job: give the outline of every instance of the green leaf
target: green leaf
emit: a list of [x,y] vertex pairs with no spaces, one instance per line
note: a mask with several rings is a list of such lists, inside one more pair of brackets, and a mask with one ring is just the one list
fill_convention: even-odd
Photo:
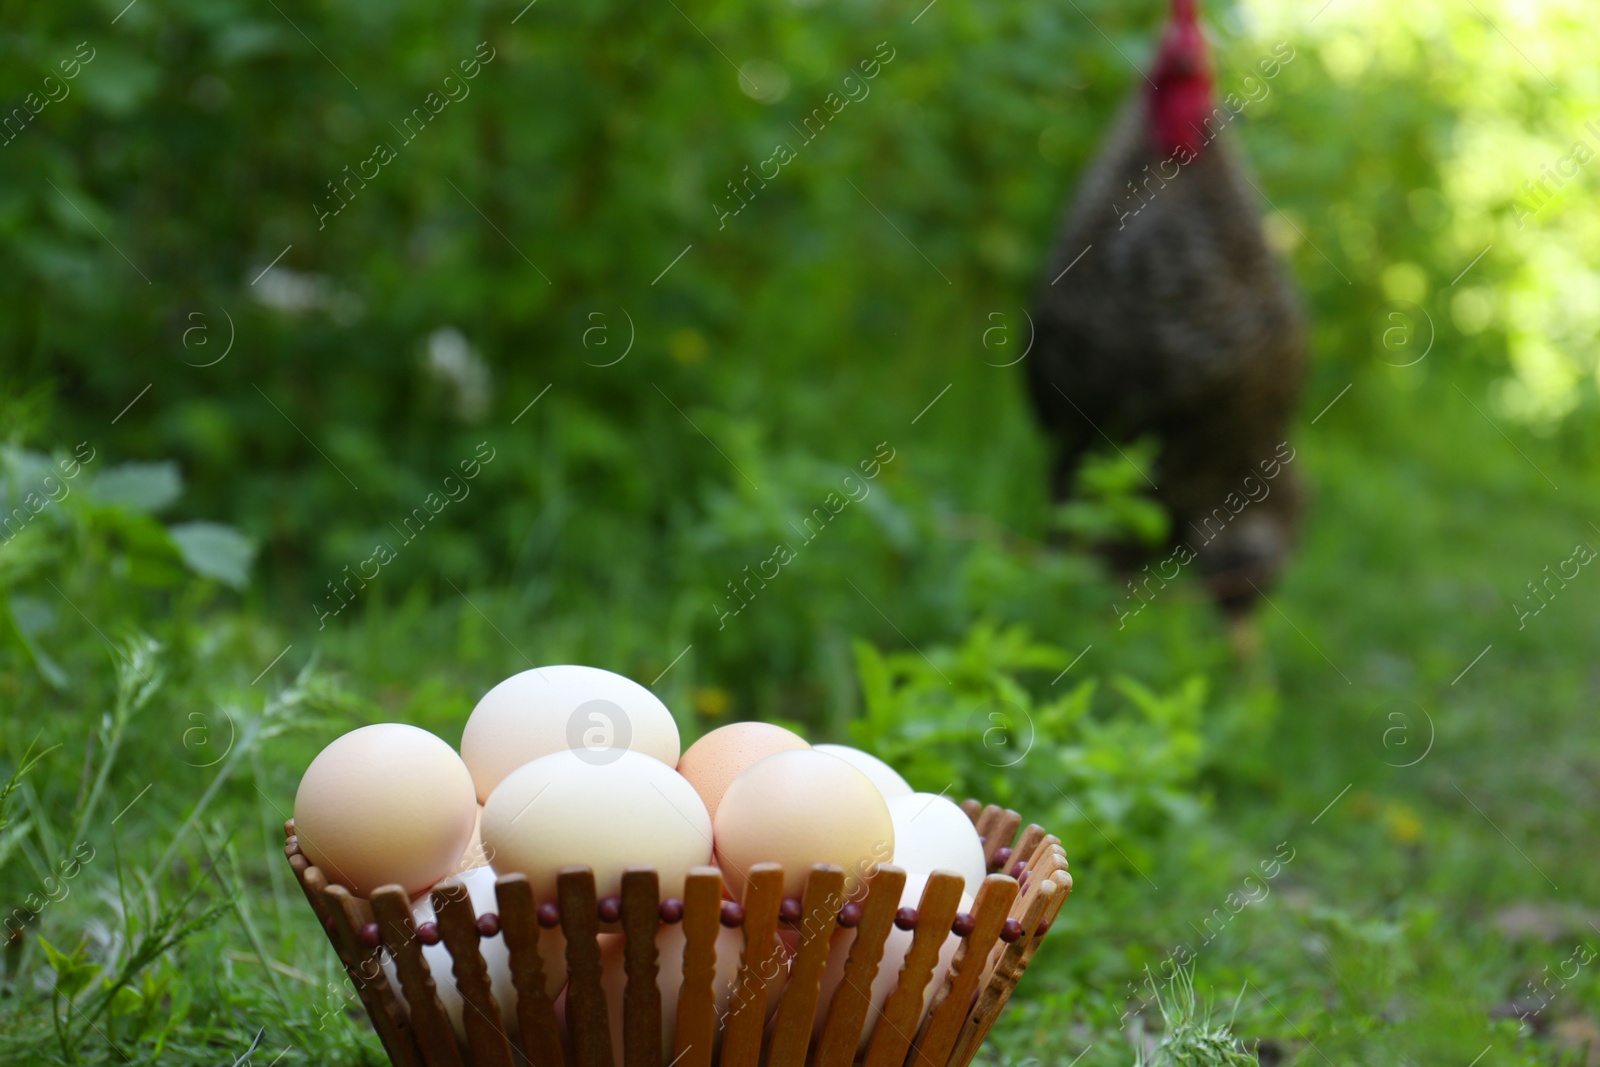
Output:
[[193,991],[190,983],[179,976],[169,987],[165,1026],[156,1044],[158,1052],[167,1035],[187,1017],[193,1002]]
[[137,511],[114,508],[103,511],[100,524],[115,546],[120,549],[117,570],[119,574],[135,584],[153,588],[171,588],[182,584],[187,577],[180,551],[164,525],[148,515]]
[[122,507],[141,512],[153,513],[161,510],[176,500],[182,489],[182,480],[177,463],[170,461],[152,463],[131,462],[118,465],[100,474],[91,484],[90,494],[98,503]]
[[179,550],[186,565],[195,572],[241,590],[248,584],[250,567],[256,550],[254,544],[236,528],[228,525],[203,521],[173,525],[168,532]]
[[71,960],[54,947],[49,941],[41,935],[35,939],[44,952],[53,970],[59,975],[64,971],[71,968]]
[[[143,1005],[144,999],[139,991],[128,985],[124,985],[116,988],[112,994],[109,1009],[110,1013],[114,1016],[128,1015],[138,1012]],[[110,990],[113,986],[109,980],[105,980],[105,987]]]
[[44,477],[56,473],[49,457],[44,454],[26,450],[7,447],[0,451],[0,468],[4,468],[4,493],[0,497],[4,510],[8,511],[22,500],[28,492],[41,490]]
[[8,598],[7,607],[10,619],[22,645],[48,683],[57,690],[66,688],[68,675],[40,646],[36,639],[38,634],[54,625],[56,614],[49,602],[25,595],[15,594]]
[[88,962],[81,948],[70,956],[62,953],[41,936],[34,939],[41,945],[56,976],[55,987],[63,996],[70,1000],[85,988],[101,971],[100,965]]
[[153,97],[160,85],[160,66],[131,49],[102,42],[95,44],[92,57],[83,69],[85,76],[76,83],[85,98],[95,109],[116,117],[132,114]]

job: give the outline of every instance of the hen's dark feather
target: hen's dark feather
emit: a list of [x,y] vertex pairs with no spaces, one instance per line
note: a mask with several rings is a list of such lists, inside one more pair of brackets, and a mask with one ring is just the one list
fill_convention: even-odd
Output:
[[[1284,468],[1268,482],[1261,464],[1278,459],[1301,386],[1305,359],[1299,311],[1287,279],[1264,240],[1257,209],[1260,200],[1232,152],[1225,127],[1171,178],[1175,163],[1150,132],[1148,100],[1141,92],[1124,109],[1108,142],[1084,177],[1037,299],[1035,352],[1028,361],[1029,384],[1039,415],[1060,446],[1055,490],[1065,496],[1082,454],[1107,437],[1119,443],[1150,433],[1161,442],[1156,470],[1146,472],[1172,519],[1173,541],[1191,546],[1216,598],[1230,609],[1246,606],[1275,578],[1293,544],[1302,501],[1292,470]],[[1238,509],[1247,492],[1246,476],[1267,495]]]

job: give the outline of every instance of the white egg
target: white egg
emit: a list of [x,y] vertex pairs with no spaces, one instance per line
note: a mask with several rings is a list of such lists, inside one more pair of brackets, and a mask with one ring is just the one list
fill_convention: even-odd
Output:
[[964,877],[964,891],[973,895],[988,873],[983,844],[971,819],[958,805],[943,796],[925,793],[915,793],[889,801],[889,809],[894,829],[895,846],[893,863],[913,875],[926,876],[939,869],[953,871]]
[[[509,952],[502,933],[492,938],[479,939],[479,947],[487,967],[491,986],[507,1033],[514,1036],[517,1031],[516,1006],[517,998],[509,967]],[[441,1002],[458,1037],[465,1041],[463,1017],[466,1006],[454,979],[452,958],[443,941],[422,950]],[[554,997],[566,983],[565,941],[559,929],[540,931],[539,952],[548,995]],[[476,915],[499,911],[495,889],[496,874],[491,867],[478,867],[456,876],[466,885]],[[430,894],[424,893],[412,902],[413,921],[416,925],[437,920]],[[386,975],[402,1004],[405,999],[396,968],[386,953],[383,965]]]
[[484,846],[498,871],[524,873],[538,903],[555,900],[559,869],[582,864],[594,869],[597,897],[619,896],[622,872],[630,866],[649,866],[657,869],[661,898],[681,897],[689,868],[710,863],[712,851],[712,822],[694,786],[661,761],[634,751],[620,751],[614,761],[596,764],[583,753],[563,750],[536,760],[512,772],[496,788],[484,805],[481,829]]
[[461,757],[470,770],[481,804],[507,775],[528,762],[559,751],[579,751],[596,764],[608,763],[621,750],[635,750],[675,767],[680,755],[680,736],[673,715],[653,693],[633,680],[598,668],[574,665],[552,665],[521,672],[499,683],[481,698],[468,720],[462,736]]
[[816,750],[827,752],[850,763],[867,776],[879,790],[887,802],[910,794],[914,791],[907,781],[886,762],[864,751],[847,746],[834,744],[821,744],[813,746]]

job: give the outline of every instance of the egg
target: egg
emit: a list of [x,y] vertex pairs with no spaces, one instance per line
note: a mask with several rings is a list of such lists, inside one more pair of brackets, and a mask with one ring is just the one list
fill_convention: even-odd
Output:
[[462,857],[458,860],[455,869],[458,873],[490,865],[490,859],[484,847],[481,836],[481,827],[482,809],[481,805],[476,807],[475,818],[472,833]]
[[[677,1029],[677,1009],[683,978],[683,965],[686,937],[682,924],[660,926],[655,939],[658,956],[658,983],[661,993],[662,1048],[669,1059],[674,1054]],[[715,968],[712,983],[717,1023],[713,1052],[719,1046],[738,979],[743,950],[743,935],[740,929],[720,928],[715,944]],[[607,998],[614,1056],[618,1064],[622,1064],[624,995],[626,986],[625,936],[601,934],[602,985]],[[766,979],[766,1018],[775,1014],[788,979],[789,953],[775,936],[775,952]]]
[[886,762],[866,752],[847,746],[832,744],[815,745],[816,750],[828,753],[844,760],[868,776],[882,793],[886,801],[911,794],[913,790],[907,781]]
[[[516,1006],[517,998],[509,967],[509,951],[501,933],[478,941],[487,969],[492,992],[500,1009],[503,1024],[514,1036],[517,1028]],[[453,961],[443,941],[422,947],[423,956],[436,987],[436,992],[458,1037],[466,1041],[463,1020],[465,1004],[453,975]],[[540,931],[538,954],[542,965],[547,995],[554,997],[566,982],[565,940],[559,929]],[[457,876],[466,887],[476,915],[499,911],[495,888],[496,874],[490,867],[484,866],[465,871]],[[412,901],[413,922],[417,925],[437,920],[430,894],[424,894]],[[384,970],[401,1003],[406,1003],[397,970],[390,956],[385,952],[383,959]]]
[[296,832],[301,851],[328,879],[364,897],[384,884],[398,884],[413,896],[454,871],[471,838],[476,807],[471,774],[447,743],[418,727],[387,722],[363,727],[338,737],[313,760],[301,780],[294,802]]
[[719,803],[732,781],[757,761],[776,752],[809,748],[808,743],[796,733],[775,725],[757,722],[742,722],[728,725],[707,733],[687,749],[678,762],[677,769],[696,789],[714,820]]
[[737,777],[726,790],[714,821],[716,852],[727,886],[736,899],[743,899],[749,867],[760,862],[776,862],[784,867],[783,897],[799,898],[812,864],[834,864],[845,870],[847,894],[880,863],[888,862],[894,853],[894,831],[886,802],[870,778],[842,759],[812,749],[782,751],[762,758]]
[[480,700],[469,717],[462,736],[461,757],[470,771],[481,803],[507,775],[528,762],[559,751],[578,751],[596,765],[612,761],[620,752],[634,749],[673,767],[681,754],[677,724],[664,704],[642,685],[615,673],[587,666],[553,665],[522,672],[499,683]]
[[709,863],[712,853],[712,823],[703,803],[689,782],[657,758],[624,749],[610,763],[592,763],[583,753],[563,750],[535,760],[509,774],[493,791],[483,808],[481,837],[497,871],[524,873],[538,902],[555,900],[557,874],[563,866],[586,865],[593,869],[599,898],[618,895],[624,868],[649,865],[658,871],[661,898],[681,897],[689,868]]
[[889,801],[888,806],[894,827],[895,843],[893,864],[906,870],[908,874],[926,876],[936,869],[951,870],[963,876],[965,891],[974,892],[988,874],[983,845],[971,819],[959,806],[946,797],[925,793],[914,793]]
[[[883,1013],[883,1009],[898,983],[900,974],[913,942],[915,931],[903,931],[892,925],[887,937],[879,967],[871,986],[871,1004],[856,1053],[864,1053]],[[844,977],[845,967],[856,936],[856,929],[841,929],[832,935],[828,960],[823,971],[814,1033],[820,1037],[827,1014],[827,1008]],[[947,978],[961,939],[952,933],[945,940],[922,998],[922,1015],[926,1015],[934,997]],[[918,907],[928,876],[909,874],[900,901],[902,907]],[[958,912],[971,912],[974,895],[963,892]]]

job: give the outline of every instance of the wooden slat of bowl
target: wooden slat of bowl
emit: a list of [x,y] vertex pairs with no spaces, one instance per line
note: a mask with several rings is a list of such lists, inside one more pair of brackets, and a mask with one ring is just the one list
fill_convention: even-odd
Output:
[[[952,1067],[963,1065],[975,1055],[982,1038],[1003,1005],[1004,999],[1000,992],[999,968],[1009,952],[1017,962],[1022,960],[1021,941],[1012,945],[996,944],[985,962],[979,984],[979,996],[969,1012],[957,1039],[955,1052],[950,1061]],[[1048,881],[1048,863],[1052,855],[1052,839],[1047,835],[1037,847],[1028,867],[1028,882],[1013,903],[1010,915],[1024,925],[1025,939],[1028,932],[1027,917],[1033,909],[1041,889]]]
[[776,1021],[768,1067],[803,1067],[814,1028],[822,973],[827,963],[838,912],[843,903],[844,870],[836,866],[816,865],[808,877],[798,927],[800,938]]
[[370,899],[383,942],[393,956],[413,1029],[424,1060],[431,1067],[462,1067],[462,1062],[451,1023],[438,995],[422,946],[415,938],[410,900],[401,885],[381,886]]
[[592,870],[587,867],[565,867],[558,872],[557,893],[562,927],[567,943],[568,976],[566,1017],[578,1067],[614,1067],[607,1005],[601,981],[601,965],[597,936],[599,931],[595,882]]
[[524,1054],[532,1067],[564,1067],[564,1055],[559,1024],[555,1014],[553,1001],[546,989],[547,982],[539,949],[539,938],[546,935],[538,925],[536,906],[530,883],[523,874],[505,874],[496,879],[496,895],[503,936],[508,947],[513,985],[517,993],[517,1017]]
[[758,1067],[766,1016],[767,986],[781,960],[777,956],[776,931],[784,879],[782,865],[759,862],[748,869],[744,899],[743,947],[740,966],[730,999],[720,1064],[724,1067]]
[[[1072,880],[1067,872],[1065,855],[1055,838],[1048,838],[1036,855],[1034,863],[1028,868],[1025,892],[1046,891],[1052,882],[1062,890],[1070,890]],[[1025,925],[1024,938],[1015,944],[1022,949],[1024,965],[1030,960],[1042,935],[1041,931],[1053,920],[1054,913],[1065,900],[1065,892],[1053,894],[1051,904],[1038,924]]]
[[1027,876],[1030,886],[1034,878],[1049,878],[1060,872],[1064,872],[1067,868],[1065,855],[1058,841],[1048,835],[1036,853],[1033,862],[1027,867]]
[[986,871],[992,867],[995,854],[1000,848],[1010,846],[1021,823],[1021,817],[1017,812],[1010,810],[1001,810],[994,818],[987,831],[984,846]]
[[928,1019],[917,1042],[916,1064],[946,1065],[967,1018],[990,955],[1018,893],[1017,883],[1006,875],[992,874],[981,884],[973,907],[974,929],[956,952],[948,979],[932,1004]]
[[[1005,996],[1010,995],[1042,943],[1044,931],[1052,924],[1068,896],[1072,887],[1071,878],[1063,866],[1052,874],[1050,880],[1058,890],[1048,895],[1039,924],[1032,928],[1028,937],[1018,944],[1024,945],[1016,976]],[[993,1026],[998,1017],[998,1010],[978,1037],[979,1047]],[[973,1051],[975,1056],[977,1049],[976,1045]]]
[[[1059,844],[1053,836],[1047,835],[1037,847],[1027,869],[1027,882],[1012,906],[1011,915],[1024,925],[1024,941],[1033,935],[1034,927],[1026,923],[1026,915],[1033,902],[1033,898],[1049,878],[1056,865],[1060,852]],[[979,984],[981,989],[987,991],[992,987],[995,974],[1000,964],[1003,954],[1010,946],[999,945],[992,950]]]
[[945,871],[935,871],[930,876],[917,907],[918,921],[897,984],[884,1004],[866,1054],[865,1067],[896,1067],[904,1062],[920,1024],[924,993],[933,976],[941,950],[950,936],[952,923],[959,906],[964,880],[960,875]]
[[302,854],[297,852],[289,856],[289,861],[302,891],[316,916],[319,925],[329,939],[342,965],[348,970],[353,965],[342,941],[330,926],[332,922],[332,910],[324,897],[324,892],[329,883],[319,870]]
[[843,977],[832,998],[817,1049],[815,1067],[848,1067],[854,1061],[864,1023],[871,1006],[871,988],[881,961],[885,942],[893,923],[906,879],[905,870],[891,865],[879,865],[868,886],[861,921],[850,949]]
[[318,868],[311,864],[304,869],[305,886],[324,901],[324,913],[332,920],[335,947],[382,1044],[396,1067],[419,1067],[423,1063],[410,1025],[399,1008],[384,976],[375,951],[370,952],[360,945],[357,932],[364,919],[354,897],[342,886],[328,884]]
[[[1026,942],[1030,939],[1026,938],[1002,947],[991,974],[986,978],[977,1004],[969,1017],[957,1042],[956,1052],[950,1061],[951,1067],[964,1067],[975,1055],[983,1040],[999,1016],[1016,985],[1025,966]],[[1042,878],[1030,885],[1026,898],[1026,911],[1019,917],[1026,931],[1035,928],[1043,918],[1052,898],[1060,892],[1060,886],[1051,878]]]
[[1040,840],[1033,853],[1029,858],[1026,869],[1031,873],[1045,868],[1042,873],[1048,877],[1054,864],[1065,861],[1059,839],[1050,834],[1045,834]]
[[962,809],[975,824],[983,809],[983,805],[980,801],[970,798],[959,804]]
[[975,821],[976,827],[981,837],[983,837],[986,854],[988,853],[988,836],[1002,810],[999,806],[991,804],[983,807]]
[[1071,891],[1073,885],[1071,874],[1066,870],[1064,853],[1061,858],[1061,863],[1049,877],[1059,888],[1059,892],[1054,894],[1039,925],[1028,931],[1024,943],[1024,967],[1029,963],[1041,944],[1045,933],[1052,924]]
[[623,1062],[626,1067],[660,1067],[663,1062],[662,1033],[662,998],[657,978],[659,968],[656,935],[660,925],[659,877],[654,868],[627,869],[622,876],[621,894],[626,978],[623,1014]]
[[1041,849],[1041,856],[1046,857],[1029,870],[1030,885],[1033,878],[1044,877],[1052,879],[1060,886],[1062,891],[1054,897],[1039,927],[1028,929],[1024,963],[1030,961],[1043,936],[1043,932],[1054,922],[1056,915],[1065,902],[1073,884],[1065,853],[1056,838],[1048,837],[1049,846],[1047,850]]
[[1046,832],[1037,824],[1030,824],[1022,833],[1013,849],[1013,853],[1007,865],[1007,869],[999,873],[1009,873],[1011,867],[1018,862],[1022,862],[1026,865],[1031,861],[1040,843],[1046,837]]
[[716,941],[719,933],[722,898],[721,872],[715,867],[693,867],[686,879],[683,924],[686,941],[676,1021],[676,1033],[673,1063],[686,1067],[709,1067],[712,1061],[716,1031],[715,995],[712,988],[716,958]]
[[317,870],[303,854],[295,853],[289,856],[289,862],[295,874],[297,882],[316,916],[318,923],[328,935],[342,964],[344,961],[344,951],[337,938],[328,932],[329,910],[322,896],[322,890],[327,884],[318,871],[316,876],[319,880],[315,888],[308,879],[308,872]]
[[463,1001],[463,1024],[474,1067],[511,1067],[512,1062],[506,1026],[491,988],[487,967],[482,956],[475,912],[466,886],[453,876],[433,888],[431,895],[442,939],[452,958],[452,971],[458,991]]

